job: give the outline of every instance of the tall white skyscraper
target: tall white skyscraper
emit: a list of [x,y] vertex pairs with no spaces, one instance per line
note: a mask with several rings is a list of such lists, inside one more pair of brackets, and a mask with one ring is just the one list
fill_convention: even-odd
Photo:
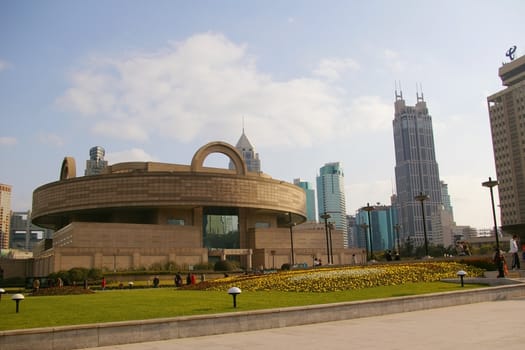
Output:
[[326,163],[320,170],[319,176],[317,176],[317,187],[318,209],[319,215],[327,214],[331,216],[328,221],[334,223],[336,229],[342,231],[344,235],[344,244],[346,248],[348,245],[348,234],[346,214],[346,205],[344,183],[344,172],[340,162]]
[[416,94],[417,102],[415,106],[407,106],[401,94],[396,91],[395,114],[393,125],[396,164],[395,169],[398,211],[398,217],[403,241],[408,236],[417,247],[425,244],[424,234],[426,229],[428,244],[442,244],[441,218],[442,196],[438,165],[436,161],[432,123],[432,119],[428,112],[427,106],[422,94]]

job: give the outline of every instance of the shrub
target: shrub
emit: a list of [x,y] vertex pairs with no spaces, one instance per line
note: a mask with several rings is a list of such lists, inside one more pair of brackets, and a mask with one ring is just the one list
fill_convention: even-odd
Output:
[[209,263],[202,263],[194,265],[194,270],[202,270],[200,271],[214,270],[214,264],[211,262],[207,262]]
[[74,282],[80,282],[86,280],[87,280],[88,276],[89,270],[85,268],[75,267],[77,268],[73,268],[68,271],[68,280]]
[[493,271],[497,270],[497,266],[494,263],[491,258],[482,258],[478,259],[463,259],[458,262],[465,264],[489,271]]
[[219,260],[221,261],[217,261],[214,266],[214,271],[233,271],[235,268],[234,264],[231,263],[233,262],[226,260]]
[[103,275],[102,270],[94,268],[93,268],[88,271],[88,278],[91,280],[96,281],[102,279]]
[[291,269],[291,265],[288,263],[284,263],[283,265],[282,263],[281,270],[285,271],[289,271]]

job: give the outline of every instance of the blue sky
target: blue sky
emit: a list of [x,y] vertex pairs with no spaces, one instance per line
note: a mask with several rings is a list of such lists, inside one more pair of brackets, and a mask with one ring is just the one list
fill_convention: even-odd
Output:
[[[109,163],[138,160],[188,164],[199,147],[211,141],[237,142],[243,128],[260,156],[263,171],[274,178],[292,182],[295,177],[314,182],[319,168],[329,162],[341,161],[345,171],[347,213],[352,214],[367,202],[388,204],[395,184],[392,126],[395,85],[400,86],[408,106],[416,104],[416,85],[421,87],[433,120],[436,154],[442,180],[448,184],[457,224],[489,229],[493,224],[488,190],[480,184],[495,174],[486,97],[502,89],[497,73],[510,46],[517,45],[517,55],[525,55],[525,2],[517,0],[487,1],[181,1],[26,1],[2,0],[0,6],[0,182],[13,185],[12,210],[29,210],[33,189],[58,179],[61,163],[65,155],[76,158],[78,176],[83,174],[91,146],[103,146]],[[205,165],[227,167],[227,159],[219,154],[209,157]]]

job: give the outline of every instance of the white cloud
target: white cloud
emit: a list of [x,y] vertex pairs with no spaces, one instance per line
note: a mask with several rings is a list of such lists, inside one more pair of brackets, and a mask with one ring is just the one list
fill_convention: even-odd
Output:
[[39,136],[39,140],[42,144],[51,145],[53,146],[60,147],[64,145],[64,143],[63,139],[59,136],[55,134],[51,133],[40,133]]
[[0,145],[10,146],[13,145],[17,144],[17,139],[14,137],[10,137],[0,136]]
[[400,54],[394,51],[389,49],[385,49],[383,52],[383,57],[385,61],[386,65],[392,72],[397,73],[403,72],[405,69],[405,63],[401,60],[400,55]]
[[362,183],[354,183],[346,186],[345,191],[346,200],[348,204],[347,209],[347,213],[351,215],[356,214],[351,210],[356,210],[364,206],[368,203],[375,205],[379,202],[383,205],[390,205],[391,203],[390,196],[393,190],[393,185],[392,181],[384,180],[377,180],[377,181]]
[[317,68],[313,72],[316,76],[333,81],[340,80],[345,72],[349,70],[359,70],[360,66],[357,62],[351,59],[332,58],[322,59]]
[[[80,69],[72,75],[72,85],[57,101],[60,106],[77,114],[88,116],[92,133],[142,142],[157,136],[188,143],[198,137],[202,139],[225,139],[237,137],[240,121],[244,116],[250,127],[250,137],[257,140],[258,147],[280,147],[287,144],[296,147],[307,147],[341,132],[341,124],[347,122],[349,116],[346,101],[337,88],[322,80],[301,77],[284,81],[278,81],[257,70],[254,58],[249,55],[245,46],[235,44],[220,34],[206,33],[192,36],[184,41],[176,43],[154,53],[141,53],[119,58],[100,57],[90,61],[87,68]],[[337,69],[355,69],[355,62],[348,60],[337,61],[333,60],[331,74],[336,75]]]
[[354,132],[368,130],[392,130],[392,122],[393,108],[391,102],[383,102],[379,96],[359,96],[351,101],[349,108],[349,113],[352,117],[348,124],[348,128],[352,129]]
[[144,161],[157,161],[157,159],[149,154],[143,150],[138,148],[131,148],[133,149],[117,152],[106,153],[105,160],[107,160],[110,165],[123,162]]
[[6,61],[0,59],[0,72],[4,70],[7,70],[10,66],[10,64]]

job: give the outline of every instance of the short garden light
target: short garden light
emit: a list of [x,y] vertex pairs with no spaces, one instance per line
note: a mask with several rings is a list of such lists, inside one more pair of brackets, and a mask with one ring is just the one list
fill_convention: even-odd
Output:
[[457,274],[460,278],[461,282],[461,287],[464,287],[464,276],[467,275],[467,272],[463,271],[465,270],[461,270],[457,272]]
[[1,300],[2,294],[5,294],[7,292],[2,288],[0,288],[0,302]]
[[232,287],[228,290],[228,294],[232,295],[233,299],[233,307],[236,308],[236,296],[239,294],[241,294],[241,289],[237,287]]
[[11,299],[16,302],[16,313],[20,312],[19,311],[19,302],[24,299],[24,298],[23,294],[17,293],[12,296]]

